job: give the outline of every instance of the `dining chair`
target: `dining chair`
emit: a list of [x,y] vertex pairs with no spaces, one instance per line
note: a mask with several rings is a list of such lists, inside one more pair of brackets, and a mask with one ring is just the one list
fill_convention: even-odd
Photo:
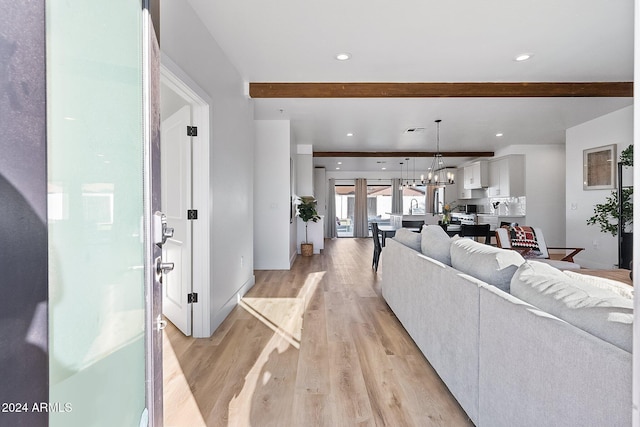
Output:
[[419,232],[420,231],[425,223],[424,220],[403,220],[402,223],[402,227],[405,228],[417,228]]
[[372,222],[371,224],[373,243],[374,241],[374,250],[373,255],[372,268],[377,272],[379,260],[382,250],[382,245],[380,239],[380,233],[377,222]]
[[475,237],[477,241],[477,237],[484,237],[484,244],[491,244],[491,239],[490,224],[461,224],[459,233],[460,237]]

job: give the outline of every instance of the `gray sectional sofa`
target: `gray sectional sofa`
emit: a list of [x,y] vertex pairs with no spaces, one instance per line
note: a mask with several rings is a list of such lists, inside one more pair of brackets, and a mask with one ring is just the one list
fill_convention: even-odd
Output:
[[397,232],[395,238],[388,240],[381,256],[382,294],[390,307],[476,426],[631,426],[632,404],[632,356],[631,352],[633,308],[632,289],[626,285],[573,273],[564,273],[544,263],[524,260],[517,252],[492,247],[466,239],[451,239],[437,226],[425,226],[421,233]]

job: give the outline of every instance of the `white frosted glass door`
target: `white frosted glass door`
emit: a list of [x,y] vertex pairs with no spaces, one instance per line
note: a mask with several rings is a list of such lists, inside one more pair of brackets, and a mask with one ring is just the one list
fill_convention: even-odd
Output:
[[140,0],[54,0],[47,3],[47,56],[49,265],[50,401],[58,404],[58,410],[50,414],[50,426],[138,426],[145,407],[145,316],[143,218],[143,146],[142,12]]

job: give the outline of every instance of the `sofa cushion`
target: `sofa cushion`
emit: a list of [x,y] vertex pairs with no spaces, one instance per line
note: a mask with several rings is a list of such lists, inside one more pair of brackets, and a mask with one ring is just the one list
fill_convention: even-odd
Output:
[[400,228],[402,229],[397,230],[393,238],[400,243],[413,249],[421,253],[421,243],[422,237],[420,233],[417,233],[405,228]]
[[440,225],[424,225],[421,234],[421,251],[424,255],[437,260],[447,265],[451,266],[451,262],[450,249],[452,240]]
[[520,267],[512,279],[511,286],[511,293],[518,298],[543,310],[591,334],[628,352],[632,352],[633,306],[633,300],[623,297],[609,289],[596,286],[584,280],[576,279],[544,263],[531,261]]
[[495,286],[508,293],[512,277],[520,265],[525,262],[524,258],[516,251],[498,248],[471,240],[462,238],[455,241],[451,244],[451,266],[460,271],[475,277],[487,283]]

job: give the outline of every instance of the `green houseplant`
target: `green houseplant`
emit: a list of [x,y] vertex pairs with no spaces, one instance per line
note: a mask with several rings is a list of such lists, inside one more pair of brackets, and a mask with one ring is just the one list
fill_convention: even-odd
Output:
[[[619,189],[611,192],[606,198],[604,203],[594,205],[594,215],[587,220],[587,225],[599,225],[601,232],[608,233],[619,238],[621,252],[632,251],[632,232],[629,231],[633,222],[633,186],[623,187],[621,182],[618,182]],[[633,143],[621,152],[619,161],[622,166],[633,167]],[[628,268],[628,262],[630,259],[630,253],[622,253],[623,265],[619,267]]]
[[316,209],[317,201],[313,196],[299,196],[298,213],[299,216],[305,224],[305,241],[301,245],[301,252],[303,256],[311,256],[313,253],[313,243],[308,242],[308,222],[310,221],[317,222],[320,218]]

